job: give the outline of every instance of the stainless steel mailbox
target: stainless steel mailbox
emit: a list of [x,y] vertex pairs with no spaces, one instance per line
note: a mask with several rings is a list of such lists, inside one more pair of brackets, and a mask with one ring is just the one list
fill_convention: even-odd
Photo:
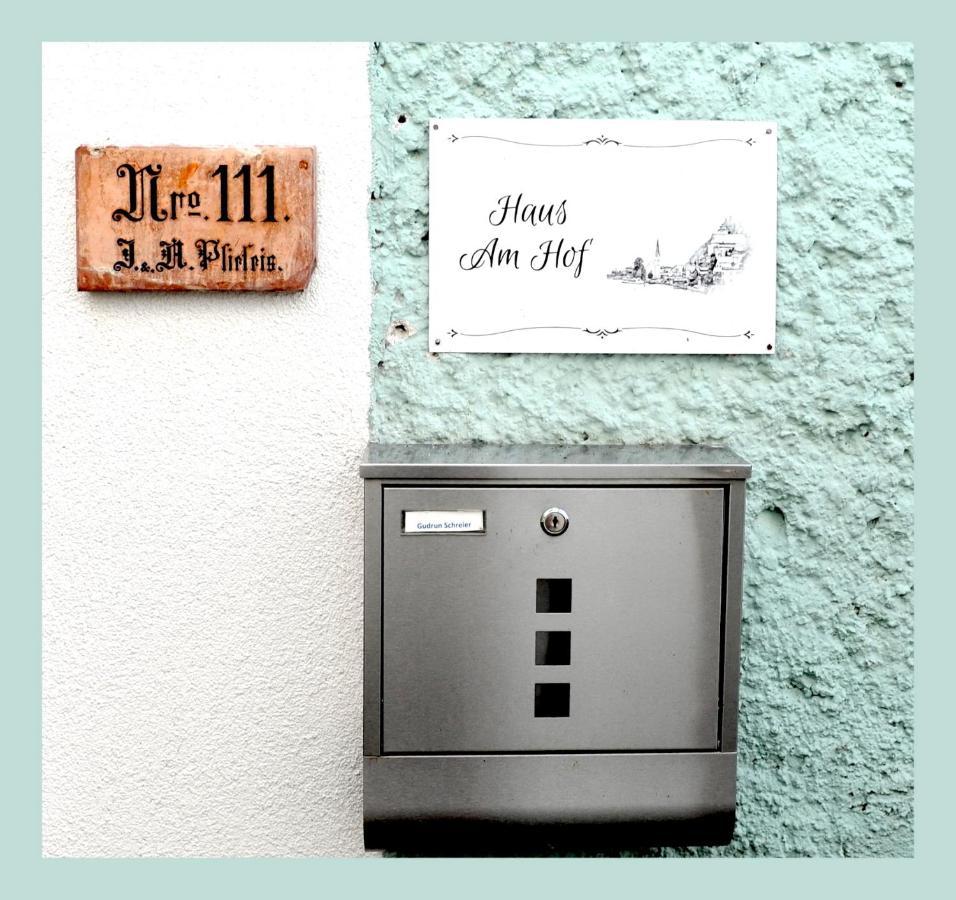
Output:
[[444,852],[458,840],[475,847],[569,844],[573,846],[727,842],[734,824],[744,484],[751,466],[727,450],[702,447],[495,447],[370,445],[365,463],[365,649],[364,798],[366,846]]

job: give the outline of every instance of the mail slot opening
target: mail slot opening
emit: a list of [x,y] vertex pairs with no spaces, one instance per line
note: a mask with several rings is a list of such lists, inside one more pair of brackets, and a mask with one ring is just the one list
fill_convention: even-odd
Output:
[[570,665],[571,647],[571,631],[537,631],[535,637],[535,664],[539,666],[565,666]]
[[569,717],[569,705],[570,683],[537,683],[535,687],[535,717]]
[[571,579],[559,578],[538,578],[536,585],[536,613],[571,613],[572,588]]

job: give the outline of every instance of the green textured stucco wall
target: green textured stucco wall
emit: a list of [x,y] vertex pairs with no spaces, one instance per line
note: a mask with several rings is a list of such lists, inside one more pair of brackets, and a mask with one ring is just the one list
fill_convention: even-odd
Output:
[[[910,855],[913,848],[912,544],[913,266],[913,50],[909,44],[375,44],[371,60],[374,172],[369,210],[375,292],[371,331],[371,440],[385,442],[725,443],[751,461],[746,543],[737,832],[731,847],[686,852],[740,855]],[[427,353],[428,275],[427,119],[442,116],[770,119],[779,123],[778,330],[776,356],[565,356],[511,355],[441,355]]]

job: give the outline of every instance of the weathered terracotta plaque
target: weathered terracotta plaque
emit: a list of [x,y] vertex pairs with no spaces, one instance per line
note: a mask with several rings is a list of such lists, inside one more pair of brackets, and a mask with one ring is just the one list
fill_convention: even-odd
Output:
[[204,291],[297,291],[305,288],[315,264],[315,153],[313,148],[266,146],[247,148],[136,147],[80,147],[76,149],[77,285],[81,291],[195,290]]

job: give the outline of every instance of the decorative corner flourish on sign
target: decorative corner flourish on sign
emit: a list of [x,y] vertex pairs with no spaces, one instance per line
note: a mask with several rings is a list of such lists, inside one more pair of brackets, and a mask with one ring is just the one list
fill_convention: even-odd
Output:
[[630,144],[602,135],[571,143],[544,143],[521,141],[497,136],[485,135],[461,135],[451,134],[448,139],[449,144],[464,140],[481,140],[502,142],[519,146],[561,148],[568,148],[598,146],[613,146],[621,148],[634,149],[673,149],[691,147],[706,144],[723,142],[740,143],[752,148],[757,142],[752,136],[746,139],[738,138],[714,138],[675,144]]
[[564,330],[575,331],[598,337],[603,341],[607,337],[630,331],[663,331],[678,332],[706,337],[725,339],[744,338],[751,339],[755,334],[750,330],[740,333],[726,334],[712,333],[670,326],[632,326],[618,327],[611,329],[602,328],[596,329],[585,327],[561,325],[538,325],[536,326],[526,326],[495,331],[471,333],[451,329],[446,333],[452,339],[458,336],[473,338],[491,337],[518,332],[548,330]]

